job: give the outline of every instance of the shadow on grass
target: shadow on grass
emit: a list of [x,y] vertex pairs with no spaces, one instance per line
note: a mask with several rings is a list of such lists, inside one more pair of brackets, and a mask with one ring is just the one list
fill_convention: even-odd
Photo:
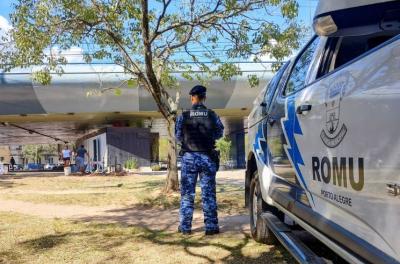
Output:
[[64,176],[64,173],[62,172],[16,172],[14,173],[7,174],[3,175],[0,175],[1,179],[17,179],[36,178],[52,178]]
[[[181,248],[189,255],[198,258],[200,258],[209,263],[214,263],[216,262],[236,264],[241,263],[295,263],[292,259],[281,246],[271,246],[269,251],[261,254],[257,257],[244,256],[243,249],[253,240],[248,234],[243,231],[241,232],[242,238],[234,245],[228,245],[231,243],[222,243],[218,238],[222,235],[211,237],[203,236],[199,238],[181,236],[177,239],[171,241],[170,234],[166,233],[163,231],[146,229],[147,232],[139,236],[143,239],[150,241],[154,244],[172,246]],[[217,249],[229,252],[226,256],[218,259],[212,258],[211,254],[199,253],[197,249],[205,248],[206,247],[213,247]]]
[[[176,232],[168,231],[176,223],[171,223],[163,229],[154,229],[133,225],[112,224],[91,222],[83,224],[79,220],[74,223],[62,221],[61,228],[65,225],[65,230],[55,234],[45,235],[32,239],[20,242],[14,247],[6,251],[0,250],[0,263],[21,263],[24,259],[32,260],[44,254],[51,256],[55,254],[68,258],[72,261],[80,259],[80,253],[74,249],[79,248],[84,248],[85,255],[89,252],[103,252],[108,255],[107,260],[117,263],[126,261],[132,256],[130,252],[136,248],[137,252],[143,258],[151,259],[151,255],[158,251],[162,254],[158,257],[172,260],[178,257],[188,258],[195,263],[225,263],[229,264],[250,263],[296,263],[281,246],[266,246],[255,243],[246,231],[241,230],[231,231],[224,231],[218,235],[210,237],[198,233],[188,236],[184,236]],[[256,249],[249,254],[249,250]],[[147,263],[155,263],[154,260]]]
[[[178,251],[184,251],[186,255],[192,257],[205,263],[226,263],[230,264],[249,263],[295,263],[281,246],[270,246],[268,251],[261,253],[256,256],[248,256],[243,252],[244,248],[249,247],[252,239],[249,235],[244,232],[232,243],[233,238],[224,243],[224,234],[212,237],[200,236],[183,236],[179,234],[163,231],[165,230],[138,229],[135,227],[129,226],[124,228],[133,228],[133,232],[128,232],[121,230],[113,230],[112,224],[110,229],[110,224],[95,224],[90,227],[95,229],[89,232],[69,233],[57,235],[46,236],[33,240],[24,242],[23,245],[28,246],[37,253],[50,249],[62,243],[68,243],[68,240],[74,238],[81,240],[83,236],[92,243],[91,247],[95,250],[108,251],[118,248],[125,244],[133,241],[141,243],[146,243],[150,248],[153,243],[153,245],[171,248],[171,254],[175,254]],[[113,255],[109,260],[117,258]],[[213,250],[207,252],[211,247]],[[95,235],[97,230],[99,235]]]
[[[67,238],[68,234],[59,234],[55,235],[49,235],[43,236],[39,238],[25,241],[21,243],[22,246],[35,251],[41,251],[53,248],[59,245],[67,242]],[[74,235],[83,235],[80,233],[76,234]]]
[[[212,237],[208,237],[198,234],[203,231],[201,227],[194,229],[195,235],[185,237],[173,231],[177,228],[179,200],[179,196],[161,194],[155,197],[145,197],[142,204],[136,205],[128,208],[109,210],[109,214],[82,218],[74,222],[70,231],[60,232],[54,235],[44,235],[38,238],[24,241],[18,244],[24,249],[23,253],[38,255],[46,253],[52,250],[68,250],[68,248],[74,248],[78,245],[85,247],[86,251],[118,252],[118,254],[110,256],[107,260],[126,262],[127,253],[119,251],[122,245],[127,244],[131,247],[135,244],[142,244],[157,250],[161,247],[166,247],[160,250],[165,258],[180,252],[184,252],[186,256],[190,256],[195,262],[200,260],[204,263],[226,263],[230,264],[249,263],[295,263],[281,246],[273,246],[254,254],[246,254],[246,250],[254,246],[261,247],[254,243],[246,231],[248,227],[248,216],[239,214],[220,217],[220,222],[222,234]],[[233,184],[226,186],[218,186],[218,196],[222,193],[229,193],[229,197],[223,197],[219,201],[219,209],[224,210],[232,209],[232,212],[238,212],[235,208],[239,205],[238,200],[242,201],[242,195],[231,196],[243,191],[242,187]],[[121,186],[121,188],[132,189],[140,189],[148,193],[163,185],[165,180],[156,180]],[[0,248],[0,263],[10,263],[10,260],[22,258],[14,254],[12,250],[2,252]],[[201,209],[201,199],[196,199],[196,208]],[[117,222],[125,224],[106,224],[111,222]],[[145,251],[141,254],[152,254]],[[67,254],[78,254],[72,251]],[[160,207],[169,210],[159,210]],[[95,220],[102,223],[94,223]]]
[[[128,188],[129,189],[133,189],[135,188],[144,190],[140,202],[135,205],[137,207],[141,207],[145,209],[153,208],[164,209],[175,209],[179,208],[180,200],[179,194],[166,194],[160,191],[166,182],[163,181],[159,181],[155,182],[151,182],[141,183],[137,186]],[[244,192],[244,188],[239,186],[231,185],[218,185],[216,189],[217,196],[218,202],[218,206],[221,211],[229,214],[238,210],[243,213],[244,204],[241,203],[243,199],[241,193]],[[195,208],[200,209],[200,211],[202,207],[201,192],[197,185],[195,204],[194,203]],[[151,195],[151,191],[158,190],[161,192],[156,195]]]
[[15,181],[4,180],[0,180],[0,189],[7,189],[12,188],[23,185],[25,184],[16,183]]
[[[168,210],[146,209],[135,207],[126,208],[107,210],[109,214],[77,218],[75,223],[83,222],[88,223],[94,222],[109,223],[122,223],[150,230],[162,230],[171,232],[177,230],[179,223],[179,210]],[[220,216],[219,221],[220,227],[223,232],[244,232],[249,230],[248,222],[249,222],[247,214],[238,214]],[[203,216],[197,216],[193,221],[193,232],[203,232]]]

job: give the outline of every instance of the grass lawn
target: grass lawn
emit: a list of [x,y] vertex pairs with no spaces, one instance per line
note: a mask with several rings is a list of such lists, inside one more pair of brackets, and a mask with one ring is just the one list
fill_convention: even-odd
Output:
[[[203,232],[196,232],[192,235],[185,236],[173,231],[154,228],[150,229],[142,226],[128,225],[124,222],[110,223],[95,221],[83,221],[67,219],[51,219],[17,213],[0,212],[0,263],[38,263],[42,264],[65,263],[210,263],[296,263],[281,246],[267,246],[254,242],[246,232],[236,231],[228,231],[212,237],[205,237]],[[0,179],[0,200],[5,199],[20,200],[39,203],[74,205],[107,206],[111,204],[118,206],[132,205],[140,208],[166,210],[178,208],[179,195],[164,195],[160,192],[164,183],[164,176],[130,176],[128,177],[40,177],[4,178]],[[243,186],[234,183],[217,185],[220,212],[235,215],[247,212],[243,207]],[[200,199],[196,203],[196,211],[200,208]]]
[[227,233],[212,237],[206,237],[201,234],[185,237],[177,233],[143,229],[133,226],[126,226],[118,224],[82,223],[58,219],[51,220],[11,213],[0,213],[0,263],[128,263],[246,263],[288,263],[293,262],[281,247],[276,248],[255,243],[246,234]]
[[[131,176],[115,177],[93,176],[76,176],[68,177],[61,176],[57,177],[31,177],[11,179],[7,179],[7,181],[0,181],[0,199],[18,200],[37,203],[43,203],[69,205],[104,206],[116,205],[121,206],[130,206],[135,205],[152,208],[157,207],[163,209],[175,208],[179,206],[179,194],[173,195],[165,195],[161,192],[165,182],[163,176]],[[217,197],[220,211],[224,213],[245,213],[243,196],[244,186],[232,184],[217,184]],[[200,195],[196,195],[196,205],[201,207],[201,202]],[[197,193],[200,194],[200,189],[197,187]]]

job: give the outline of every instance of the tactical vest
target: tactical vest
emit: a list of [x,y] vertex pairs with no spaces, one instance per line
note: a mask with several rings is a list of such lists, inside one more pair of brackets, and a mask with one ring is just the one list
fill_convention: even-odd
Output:
[[183,113],[183,135],[182,150],[189,152],[209,152],[215,148],[215,141],[213,137],[213,133],[215,128],[215,119],[213,118],[214,112],[205,108],[200,108],[188,110]]

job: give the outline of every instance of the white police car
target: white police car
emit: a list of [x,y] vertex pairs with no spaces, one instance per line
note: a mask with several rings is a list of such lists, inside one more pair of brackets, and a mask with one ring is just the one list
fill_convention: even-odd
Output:
[[307,231],[346,261],[352,263],[400,263],[400,1],[360,1],[338,0],[334,1],[320,1],[314,21],[314,27],[316,34],[297,56],[282,67],[255,101],[255,105],[249,117],[249,136],[250,150],[247,157],[246,186],[246,202],[249,206],[252,236],[258,241],[272,244],[278,239],[300,263],[325,262],[301,242],[292,230],[300,228]]

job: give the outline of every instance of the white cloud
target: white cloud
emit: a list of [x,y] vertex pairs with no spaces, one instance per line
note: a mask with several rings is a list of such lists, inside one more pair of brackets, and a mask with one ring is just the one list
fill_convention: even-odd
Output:
[[[83,49],[79,47],[71,47],[70,49],[66,50],[61,50],[57,47],[53,48],[51,52],[56,56],[64,56],[70,64],[71,63],[76,63],[83,62]],[[2,16],[0,16],[0,39],[5,35],[8,31],[12,29],[12,26],[6,18]],[[0,44],[2,41],[0,40]],[[49,51],[46,52],[49,53]]]
[[9,22],[5,17],[1,16],[0,17],[0,30],[5,31],[7,31],[11,29],[12,27]]
[[6,35],[9,30],[13,28],[12,27],[8,20],[5,17],[1,16],[0,16],[0,43],[3,42],[1,39],[4,35]]

